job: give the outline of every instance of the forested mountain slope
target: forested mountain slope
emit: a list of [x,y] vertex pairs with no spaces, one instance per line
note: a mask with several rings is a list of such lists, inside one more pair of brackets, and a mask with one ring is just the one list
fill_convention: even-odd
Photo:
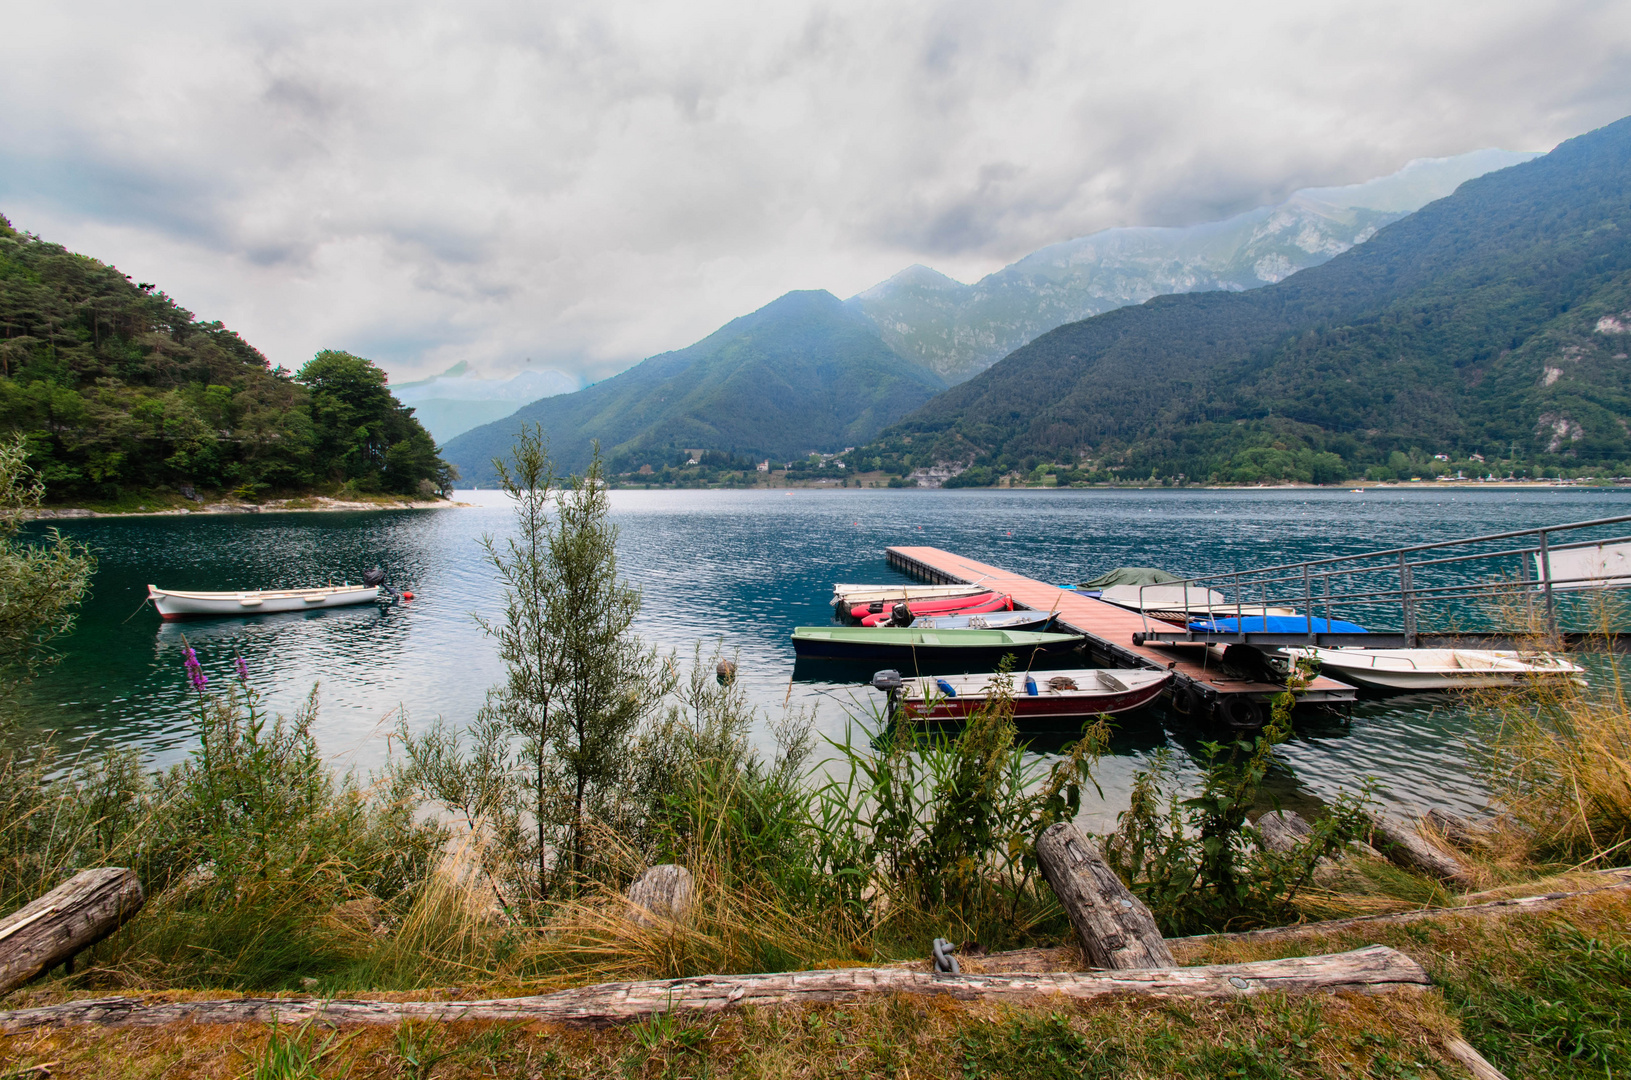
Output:
[[1565,142],[1547,156],[1475,179],[1329,262],[1252,292],[1168,295],[1056,329],[924,406],[863,452],[897,464],[971,460],[995,472],[1043,461],[1077,462],[1128,477],[1184,475],[1192,479],[1270,479],[1308,472],[1309,453],[1324,454],[1320,479],[1337,479],[1385,465],[1396,452],[1461,454],[1535,465],[1591,464],[1607,471],[1631,472],[1631,333],[1631,118]]
[[689,348],[654,356],[610,379],[583,390],[536,401],[506,419],[474,429],[450,441],[445,452],[467,481],[490,484],[495,478],[490,459],[504,457],[521,422],[542,424],[559,468],[579,472],[588,464],[592,442],[598,440],[614,474],[670,463],[687,448],[782,459],[859,444],[931,397],[946,385],[935,374],[892,353],[866,319],[823,290],[789,293],[755,312],[739,318]]
[[336,488],[417,494],[451,487],[451,478],[429,435],[389,393],[384,373],[367,360],[340,352],[321,352],[296,375],[270,368],[266,358],[221,323],[199,321],[150,283],[135,284],[113,267],[17,230],[0,216],[0,431],[26,435],[30,463],[47,482],[49,498],[118,499],[121,493],[205,488],[236,491],[240,497]]

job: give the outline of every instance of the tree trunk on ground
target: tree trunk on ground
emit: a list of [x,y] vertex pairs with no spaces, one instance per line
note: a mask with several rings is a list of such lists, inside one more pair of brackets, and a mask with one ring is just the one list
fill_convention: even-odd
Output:
[[92,1000],[0,1013],[0,1031],[13,1032],[54,1024],[160,1025],[183,1021],[198,1023],[299,1022],[318,1017],[333,1023],[395,1024],[407,1020],[514,1020],[589,1026],[631,1021],[668,1011],[708,1015],[734,1007],[850,1002],[871,994],[924,994],[968,1001],[1023,1001],[1056,996],[1081,1000],[1128,994],[1155,998],[1228,999],[1264,994],[1345,991],[1374,992],[1431,985],[1427,975],[1413,959],[1387,947],[1373,946],[1347,953],[1203,967],[1025,975],[945,975],[894,968],[859,968],[602,984],[533,997],[463,1002],[399,1002],[305,998],[264,998],[146,1003],[133,997]]
[[1509,1080],[1506,1076],[1485,1059],[1479,1052],[1463,1039],[1453,1037],[1446,1040],[1444,1045],[1447,1053],[1465,1066],[1472,1074],[1475,1080]]
[[58,965],[70,961],[76,954],[115,931],[143,906],[144,895],[134,870],[119,868],[100,868],[82,872],[0,922],[0,996]]
[[1471,876],[1461,862],[1452,855],[1435,847],[1422,837],[1413,822],[1378,813],[1372,816],[1372,842],[1387,858],[1403,867],[1432,875],[1457,884],[1471,884]]
[[1484,830],[1461,816],[1436,808],[1429,810],[1425,816],[1427,822],[1443,836],[1446,841],[1465,851],[1481,845]]
[[1041,871],[1053,889],[1077,933],[1089,963],[1096,968],[1114,970],[1177,967],[1148,908],[1132,894],[1102,858],[1090,839],[1072,822],[1060,822],[1047,828],[1037,840],[1036,851]]
[[1291,852],[1311,835],[1312,826],[1293,810],[1278,810],[1262,815],[1255,824],[1260,833],[1263,845],[1267,850],[1283,855]]

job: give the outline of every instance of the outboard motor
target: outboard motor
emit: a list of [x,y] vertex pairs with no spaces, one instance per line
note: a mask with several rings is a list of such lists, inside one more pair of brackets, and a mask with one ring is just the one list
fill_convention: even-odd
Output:
[[386,576],[384,571],[377,566],[364,572],[362,576],[362,582],[367,587],[378,588],[381,594],[395,599],[396,593],[386,583]]
[[893,723],[897,710],[897,700],[903,684],[902,678],[898,670],[892,669],[887,669],[876,672],[871,683],[874,688],[885,693],[887,697],[887,708],[886,715],[888,722]]
[[886,625],[893,627],[908,627],[912,625],[915,619],[906,603],[900,602],[893,605],[891,617]]

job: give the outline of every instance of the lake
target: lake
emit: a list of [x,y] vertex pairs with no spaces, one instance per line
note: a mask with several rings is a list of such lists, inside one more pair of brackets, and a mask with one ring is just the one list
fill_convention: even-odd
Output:
[[[157,765],[178,760],[193,744],[181,650],[190,641],[213,679],[227,681],[235,654],[243,656],[269,705],[291,712],[317,683],[322,707],[313,730],[338,765],[378,766],[399,709],[416,728],[437,718],[467,722],[503,669],[472,615],[499,617],[503,601],[483,557],[481,537],[507,535],[510,511],[497,492],[459,492],[474,507],[358,513],[300,513],[68,519],[55,524],[96,550],[100,566],[78,629],[65,643],[66,659],[32,689],[41,713],[66,746],[120,744],[141,746]],[[688,660],[696,641],[739,655],[741,678],[756,705],[777,713],[786,705],[814,709],[818,731],[835,737],[876,692],[860,687],[794,680],[789,633],[795,625],[828,622],[831,583],[901,580],[884,562],[885,546],[931,544],[1056,583],[1076,582],[1123,564],[1199,574],[1627,513],[1628,493],[1610,489],[1372,490],[931,491],[852,490],[620,491],[611,494],[622,572],[644,590],[639,633]],[[1477,726],[1451,701],[1360,703],[1350,721],[1308,713],[1285,752],[1297,776],[1278,780],[1288,806],[1327,798],[1373,775],[1389,800],[1477,810],[1487,793],[1464,748]],[[164,624],[144,601],[147,584],[201,590],[284,587],[351,581],[376,564],[417,598],[399,606]],[[1125,720],[1101,772],[1107,800],[1090,815],[1101,821],[1119,810],[1131,775],[1157,747],[1170,747],[1185,762],[1211,733],[1154,712]]]

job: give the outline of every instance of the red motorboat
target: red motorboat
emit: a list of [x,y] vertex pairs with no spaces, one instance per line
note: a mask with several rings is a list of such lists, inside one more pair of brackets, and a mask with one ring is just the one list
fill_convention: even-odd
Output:
[[[907,609],[914,618],[929,616],[981,614],[1014,609],[1009,595],[989,592],[969,597],[925,600],[907,604]],[[865,608],[858,606],[851,611],[853,616],[859,619],[863,626],[878,626],[889,622],[893,616],[893,609],[887,611],[871,612],[869,607]]]
[[[1014,673],[1010,678],[1015,719],[1041,719],[1078,720],[1128,711],[1146,705],[1158,697],[1172,676],[1163,670],[1081,669]],[[904,679],[896,671],[879,671],[871,685],[894,695],[904,713],[914,718],[961,719],[988,704],[997,674],[976,674]]]

